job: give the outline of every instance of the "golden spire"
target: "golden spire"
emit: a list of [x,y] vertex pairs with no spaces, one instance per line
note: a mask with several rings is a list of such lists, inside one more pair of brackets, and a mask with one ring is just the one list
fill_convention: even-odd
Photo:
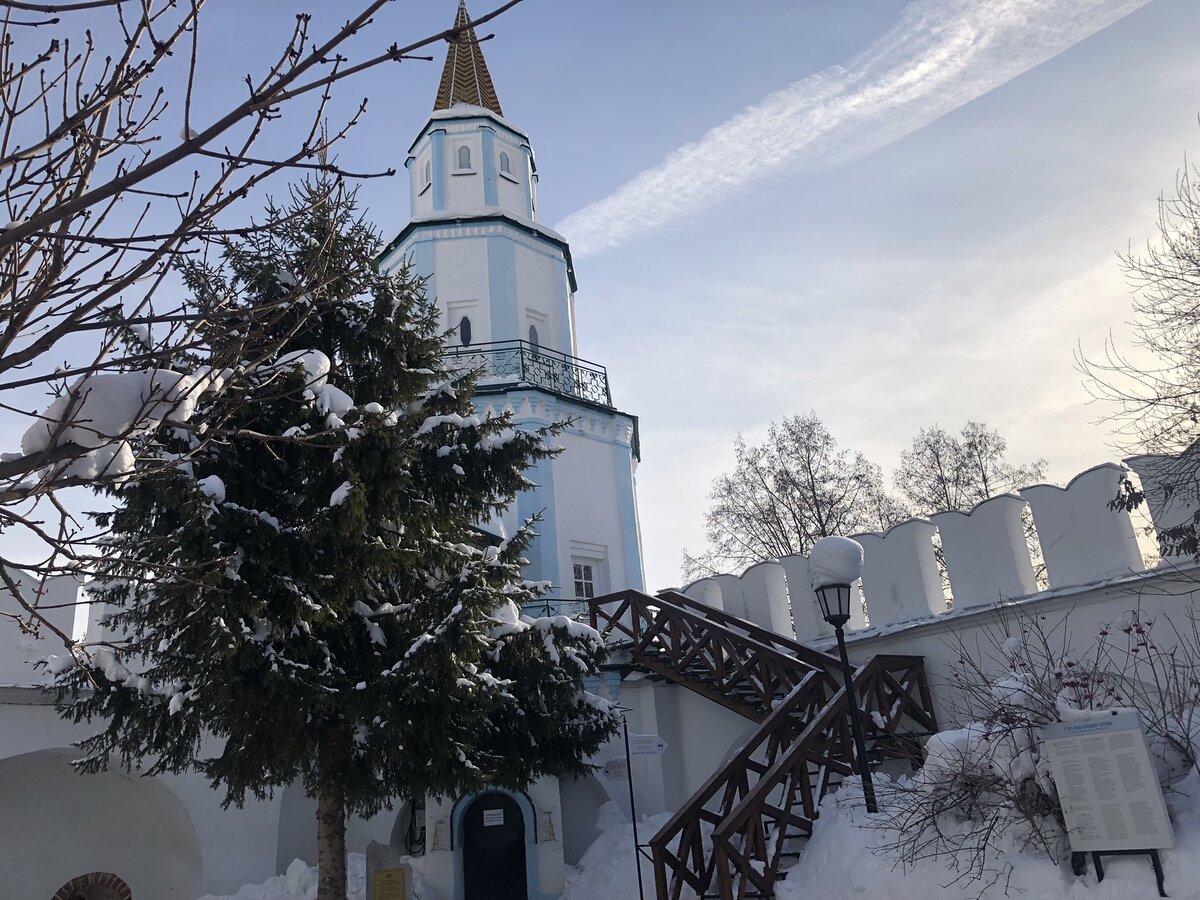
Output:
[[[449,109],[458,104],[467,104],[488,109],[499,115],[503,115],[480,45],[473,28],[468,28],[449,41],[447,56],[433,110]],[[466,6],[466,0],[460,0],[455,24],[455,28],[463,28],[471,21]]]

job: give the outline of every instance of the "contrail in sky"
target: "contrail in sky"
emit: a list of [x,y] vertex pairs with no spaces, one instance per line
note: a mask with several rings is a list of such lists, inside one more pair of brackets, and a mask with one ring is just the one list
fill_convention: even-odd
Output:
[[661,164],[640,173],[614,193],[575,212],[556,227],[569,238],[578,257],[617,246],[729,196],[738,187],[784,170],[796,171],[862,155],[901,138],[1056,55],[1150,2],[1146,0],[913,0],[892,29],[853,60],[796,81],[708,131],[703,137],[672,152]]

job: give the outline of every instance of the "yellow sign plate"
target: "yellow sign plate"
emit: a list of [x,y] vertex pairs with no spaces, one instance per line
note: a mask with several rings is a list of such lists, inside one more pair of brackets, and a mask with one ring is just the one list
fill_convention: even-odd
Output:
[[373,876],[373,892],[374,900],[408,900],[409,896],[407,889],[407,871],[401,868],[377,870]]

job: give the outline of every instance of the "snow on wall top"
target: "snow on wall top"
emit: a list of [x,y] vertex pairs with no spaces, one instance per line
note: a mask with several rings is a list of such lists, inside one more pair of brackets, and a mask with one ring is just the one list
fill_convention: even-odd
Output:
[[[854,584],[862,593],[866,613],[852,620],[849,627],[895,629],[945,615],[953,607],[955,614],[1031,595],[1043,590],[1056,591],[1130,577],[1146,570],[1129,512],[1109,507],[1126,479],[1139,478],[1156,533],[1188,521],[1200,512],[1200,491],[1180,491],[1174,485],[1179,473],[1200,470],[1200,442],[1178,456],[1140,456],[1127,459],[1125,464],[1103,463],[1078,474],[1063,487],[1040,484],[988,498],[968,510],[948,510],[901,522],[884,531],[852,535],[864,550],[862,577]],[[742,574],[701,579],[683,587],[683,592],[706,604],[747,617],[762,626],[809,641],[821,640],[832,632],[820,615],[811,586],[814,564],[808,556],[796,555],[757,564]],[[776,581],[785,582],[791,616],[780,614]],[[1165,563],[1191,562],[1166,555]]]

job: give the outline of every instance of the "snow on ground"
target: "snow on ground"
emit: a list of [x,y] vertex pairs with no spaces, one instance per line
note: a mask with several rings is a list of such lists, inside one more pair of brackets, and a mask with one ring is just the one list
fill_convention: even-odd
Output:
[[[995,900],[1150,900],[1158,895],[1148,857],[1105,858],[1106,879],[1098,885],[1089,863],[1089,874],[1077,879],[1066,864],[1056,865],[1043,856],[1004,844],[993,847],[997,864],[1011,864],[1009,878],[985,889],[984,884],[953,884],[957,874],[943,862],[930,859],[903,871],[890,858],[867,851],[895,840],[892,833],[869,827],[858,779],[848,779],[839,792],[824,799],[814,833],[796,866],[778,886],[777,900],[932,900],[970,898]],[[608,803],[600,810],[600,834],[575,868],[568,865],[563,900],[637,900],[638,886],[634,858],[632,825],[614,803]],[[1163,853],[1167,892],[1175,900],[1200,900],[1200,776],[1193,772],[1167,796],[1176,834],[1176,847]],[[206,896],[199,900],[316,900],[316,870],[296,859],[284,874],[229,896]],[[365,858],[360,854],[349,854],[349,900],[365,900]],[[641,819],[638,835],[644,844],[670,817],[666,814]],[[643,858],[642,871],[647,899],[655,896],[652,865]],[[441,900],[418,875],[416,900]],[[881,803],[887,804],[888,778],[876,775]]]
[[[317,870],[297,858],[290,865],[284,875],[274,876],[262,884],[243,886],[236,894],[225,896],[207,895],[199,900],[315,900],[317,891]],[[347,857],[348,900],[365,900],[366,894],[365,871],[365,855],[352,853]]]
[[[632,824],[616,804],[609,801],[601,807],[598,825],[600,834],[584,854],[577,867],[567,867],[566,887],[561,900],[635,900],[639,897],[637,872],[634,863],[634,837]],[[662,814],[657,816],[641,818],[638,839],[644,844],[667,822],[671,814]],[[646,898],[654,897],[654,872],[650,861],[643,857],[641,865]]]
[[[997,865],[1011,864],[1011,877],[987,888],[984,883],[952,883],[958,875],[942,861],[928,860],[903,871],[889,857],[861,851],[893,842],[896,833],[866,827],[870,818],[863,805],[861,786],[857,779],[848,779],[839,792],[824,799],[813,834],[797,864],[777,892],[777,900],[809,900],[816,895],[825,900],[901,900],[943,898],[1046,900],[1147,900],[1158,896],[1154,876],[1148,857],[1104,857],[1105,880],[1098,884],[1091,866],[1084,878],[1075,878],[1067,864],[1056,865],[1044,856],[1002,843],[993,846]],[[1175,829],[1176,847],[1162,853],[1167,893],[1175,900],[1200,900],[1200,777],[1194,771],[1167,798]],[[888,778],[876,776],[881,805],[886,803]]]
[[[317,869],[296,858],[290,865],[284,875],[274,876],[261,884],[244,886],[234,895],[206,895],[198,900],[315,900],[317,892]],[[366,900],[366,863],[364,854],[350,853],[347,857],[348,900]],[[406,858],[405,861],[414,864],[414,900],[440,900],[416,870],[420,860]]]

